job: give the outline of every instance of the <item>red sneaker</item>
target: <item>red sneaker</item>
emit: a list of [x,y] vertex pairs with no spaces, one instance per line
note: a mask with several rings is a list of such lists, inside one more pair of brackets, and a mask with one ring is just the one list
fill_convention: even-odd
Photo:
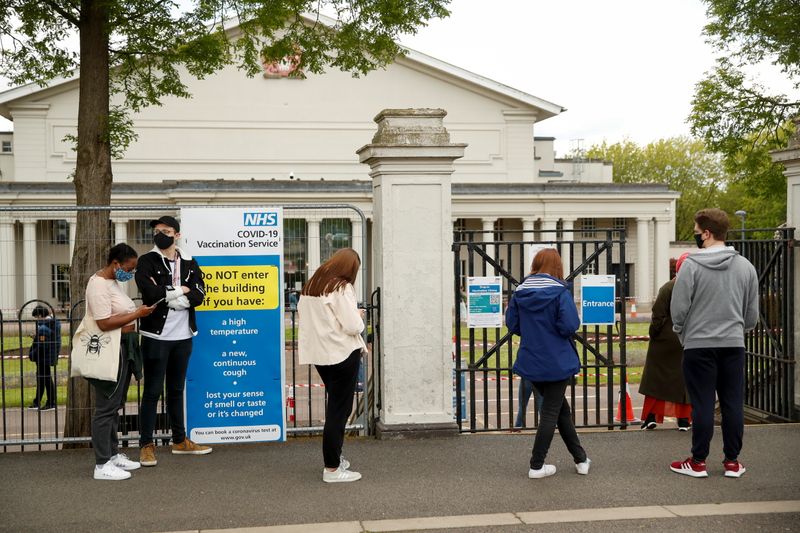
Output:
[[683,461],[676,461],[671,463],[670,468],[673,472],[686,475],[697,478],[703,478],[708,477],[708,475],[705,462],[700,462],[696,461],[691,457],[690,457]]
[[729,461],[725,460],[723,463],[725,470],[725,477],[739,478],[746,472],[746,468],[742,464],[737,461]]

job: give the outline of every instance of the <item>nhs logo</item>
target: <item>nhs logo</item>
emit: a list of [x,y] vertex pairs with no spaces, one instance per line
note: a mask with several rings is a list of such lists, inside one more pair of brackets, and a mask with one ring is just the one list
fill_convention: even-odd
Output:
[[243,214],[244,220],[244,226],[277,226],[278,222],[278,213],[274,212],[246,212]]

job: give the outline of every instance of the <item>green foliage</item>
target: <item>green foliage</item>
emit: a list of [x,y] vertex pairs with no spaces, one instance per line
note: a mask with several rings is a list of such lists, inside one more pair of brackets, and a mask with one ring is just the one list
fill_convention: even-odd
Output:
[[[328,66],[361,75],[390,63],[403,50],[395,43],[400,34],[414,33],[431,18],[447,17],[447,0],[194,0],[188,8],[174,0],[47,0],[34,2],[29,0],[0,0],[0,71],[15,84],[34,82],[43,85],[57,76],[72,76],[80,61],[75,35],[86,30],[80,10],[94,3],[103,2],[109,12],[104,30],[109,34],[108,66],[111,74],[110,95],[120,95],[122,103],[108,117],[96,117],[108,125],[107,139],[111,141],[113,154],[118,158],[135,138],[127,115],[148,106],[160,105],[166,97],[190,97],[185,80],[186,75],[202,79],[233,63],[251,77],[261,71],[263,61],[277,61],[301,51],[298,74],[323,72]],[[330,23],[302,13],[335,12],[337,19]]]
[[678,240],[691,240],[693,231],[693,216],[696,211],[705,207],[714,206],[720,193],[725,187],[728,177],[719,157],[708,151],[702,141],[685,137],[676,137],[656,141],[645,146],[641,146],[630,140],[609,144],[605,142],[591,147],[586,154],[591,158],[600,158],[612,162],[614,166],[614,181],[620,183],[658,183],[668,185],[670,189],[681,194],[676,206],[676,236]]
[[[697,84],[689,118],[693,134],[702,138],[710,149],[732,158],[738,152],[753,148],[753,138],[773,146],[787,134],[786,125],[789,119],[800,114],[800,9],[796,0],[704,0],[708,7],[707,13],[710,21],[704,29],[709,41],[721,54],[713,71]],[[791,96],[778,93],[749,79],[745,73],[748,67],[769,62],[786,76],[794,92]]]
[[747,212],[747,226],[751,228],[774,228],[786,222],[787,195],[786,182],[782,166],[772,162],[769,151],[784,148],[788,141],[788,135],[783,131],[791,131],[793,128],[790,122],[776,138],[766,137],[752,137],[748,139],[748,147],[725,158],[725,167],[730,175],[730,184],[720,197],[720,207],[731,213],[741,209]]

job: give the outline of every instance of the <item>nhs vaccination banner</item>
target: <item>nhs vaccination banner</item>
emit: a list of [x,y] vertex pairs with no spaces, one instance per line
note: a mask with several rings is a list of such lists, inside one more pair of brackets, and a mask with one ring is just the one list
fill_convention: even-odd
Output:
[[503,327],[502,304],[502,284],[500,276],[490,277],[467,277],[467,324],[469,328]]
[[182,249],[193,255],[202,269],[206,288],[206,299],[197,309],[198,334],[195,338],[187,375],[185,394],[186,424],[189,438],[200,443],[225,443],[285,440],[284,392],[285,388],[282,285],[283,273],[283,214],[280,208],[187,208],[181,210]]
[[616,279],[615,275],[584,275],[580,277],[581,283],[581,325],[615,325],[615,299]]

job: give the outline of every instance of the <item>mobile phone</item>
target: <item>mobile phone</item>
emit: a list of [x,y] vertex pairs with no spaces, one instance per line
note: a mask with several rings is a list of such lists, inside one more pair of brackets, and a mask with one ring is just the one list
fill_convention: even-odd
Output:
[[152,307],[156,306],[162,302],[167,298],[165,297],[163,298],[162,298],[153,303],[151,306]]

